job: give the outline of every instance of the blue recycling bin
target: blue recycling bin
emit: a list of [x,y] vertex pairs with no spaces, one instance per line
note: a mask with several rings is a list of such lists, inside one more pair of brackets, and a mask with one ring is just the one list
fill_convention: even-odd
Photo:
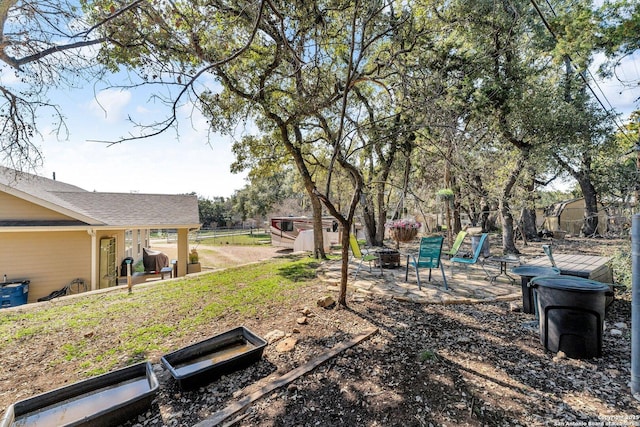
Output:
[[534,290],[539,318],[540,341],[546,349],[554,353],[561,351],[565,353],[567,357],[581,359],[600,357],[602,353],[602,343],[606,301],[607,295],[611,293],[609,285],[580,277],[558,275],[534,277],[529,284]]
[[28,297],[29,285],[30,281],[25,279],[18,279],[0,283],[0,308],[12,307],[22,305],[27,303]]

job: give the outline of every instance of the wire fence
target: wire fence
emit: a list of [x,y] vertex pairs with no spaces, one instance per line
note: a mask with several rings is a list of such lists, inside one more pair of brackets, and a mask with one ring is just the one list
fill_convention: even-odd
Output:
[[[566,207],[558,213],[545,215],[541,209],[536,209],[536,226],[539,231],[556,231],[560,230],[572,235],[579,235],[586,221],[584,207]],[[627,236],[630,231],[632,214],[631,209],[605,209],[600,207],[597,215],[598,223],[597,231],[599,235],[616,236]],[[417,219],[423,223],[423,231],[431,232],[447,226],[446,215],[434,213],[425,213]],[[494,222],[496,226],[500,227],[500,213],[495,210],[488,212],[489,221]],[[461,215],[462,225],[475,225],[480,226],[479,222],[474,223],[468,215]],[[513,210],[514,221],[519,223],[521,213]]]
[[[244,245],[267,244],[271,242],[270,235],[270,230],[259,228],[217,228],[206,230],[208,229],[194,231],[189,233],[188,239],[191,244],[204,243],[212,245],[223,245],[227,244],[236,245]],[[170,230],[158,233],[163,238],[165,238],[167,243],[177,243],[177,232]]]

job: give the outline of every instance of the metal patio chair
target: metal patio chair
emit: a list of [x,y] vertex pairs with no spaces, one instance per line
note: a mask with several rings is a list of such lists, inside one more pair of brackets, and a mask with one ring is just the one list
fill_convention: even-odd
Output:
[[487,277],[491,277],[486,270],[482,261],[479,262],[479,259],[482,253],[485,241],[488,237],[488,233],[483,233],[480,238],[472,256],[468,258],[464,257],[459,257],[457,256],[450,259],[451,265],[451,273],[453,276],[453,269],[455,264],[460,264],[464,265],[467,275],[467,280],[469,277],[468,266],[479,263]]
[[431,281],[431,277],[432,269],[440,268],[442,275],[445,289],[448,289],[444,268],[441,261],[442,247],[444,239],[442,236],[436,236],[434,237],[425,237],[421,238],[418,256],[411,255],[412,259],[406,266],[405,281],[407,281],[409,268],[410,265],[415,268],[417,281],[419,289],[421,289],[421,283],[419,273],[420,268],[429,268],[429,281]]
[[370,273],[372,270],[371,263],[377,261],[380,268],[380,276],[383,276],[382,263],[378,254],[372,253],[371,254],[368,250],[362,251],[355,235],[351,234],[349,240],[351,250],[355,258],[360,260],[358,266],[354,275],[354,281],[358,273],[364,262],[368,262]]

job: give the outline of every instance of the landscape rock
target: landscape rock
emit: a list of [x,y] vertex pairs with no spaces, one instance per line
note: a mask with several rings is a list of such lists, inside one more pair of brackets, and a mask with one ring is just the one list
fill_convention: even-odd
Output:
[[277,329],[275,329],[265,334],[263,338],[269,343],[272,343],[281,339],[285,337],[285,332],[281,330]]
[[322,298],[317,301],[317,305],[322,308],[329,308],[333,306],[336,302],[334,298],[331,296],[327,296],[323,298]]
[[295,347],[297,343],[297,339],[291,337],[287,337],[279,342],[276,346],[276,351],[281,352],[279,353],[284,353],[292,351]]
[[522,310],[522,306],[519,302],[511,301],[509,304],[509,311],[512,312],[521,312]]

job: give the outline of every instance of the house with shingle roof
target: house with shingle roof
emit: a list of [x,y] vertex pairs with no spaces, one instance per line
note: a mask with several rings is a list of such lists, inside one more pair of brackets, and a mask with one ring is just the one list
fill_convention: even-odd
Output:
[[76,186],[0,166],[0,277],[6,276],[10,279],[22,278],[30,281],[28,301],[33,302],[81,277],[92,291],[116,285],[122,260],[130,256],[136,260],[142,258],[142,249],[149,246],[149,230],[154,229],[177,229],[178,243],[177,276],[183,276],[187,273],[188,251],[188,232],[200,228],[197,197],[193,195],[181,195],[90,192]]

